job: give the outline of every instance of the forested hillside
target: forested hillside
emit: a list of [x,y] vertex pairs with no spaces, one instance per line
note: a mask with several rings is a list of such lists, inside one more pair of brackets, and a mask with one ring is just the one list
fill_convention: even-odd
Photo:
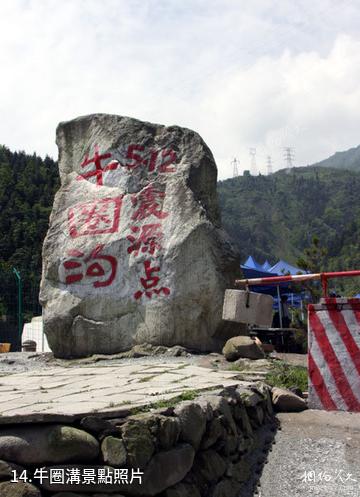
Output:
[[24,285],[25,309],[30,311],[33,306],[32,301],[37,298],[39,283],[41,275],[41,252],[42,244],[48,225],[48,220],[52,205],[54,194],[58,186],[58,175],[57,164],[49,158],[42,159],[35,155],[28,155],[22,152],[12,152],[4,146],[0,146],[0,266],[2,277],[1,285],[3,294],[7,292],[6,285],[13,281],[12,277],[6,278],[6,274],[10,272],[12,267],[16,267],[21,273]]
[[273,262],[282,257],[294,264],[306,247],[310,245],[314,235],[318,236],[321,245],[329,250],[322,270],[340,270],[360,268],[360,173],[344,170],[315,167],[307,167],[281,171],[269,176],[244,176],[226,180],[219,183],[218,188],[224,226],[240,249],[244,261],[250,253],[263,262],[266,258]]

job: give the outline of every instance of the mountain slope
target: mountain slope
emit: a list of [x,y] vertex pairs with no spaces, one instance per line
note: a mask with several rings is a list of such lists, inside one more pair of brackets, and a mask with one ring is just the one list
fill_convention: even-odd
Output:
[[360,144],[358,147],[352,148],[346,151],[338,152],[328,158],[317,163],[313,164],[313,166],[334,168],[345,169],[351,170],[360,171]]
[[294,264],[302,251],[311,244],[312,236],[317,235],[320,239],[320,243],[329,250],[325,270],[342,270],[360,267],[360,173],[350,171],[309,166],[305,168],[296,168],[289,171],[283,170],[269,176],[244,176],[226,180],[219,183],[218,190],[222,214],[223,225],[240,249],[243,260],[251,253],[262,262],[267,258],[274,262],[281,257]]

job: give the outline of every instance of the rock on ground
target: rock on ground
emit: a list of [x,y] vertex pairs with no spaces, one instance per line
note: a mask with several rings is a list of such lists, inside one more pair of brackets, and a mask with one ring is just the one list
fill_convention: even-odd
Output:
[[241,358],[255,359],[259,359],[264,358],[265,355],[262,349],[250,337],[246,336],[237,336],[229,339],[226,343],[222,351],[225,357],[229,361],[234,361]]
[[111,354],[127,350],[139,343],[169,346],[178,345],[203,351],[220,350],[227,338],[236,334],[234,323],[222,322],[222,308],[225,289],[232,285],[238,266],[238,256],[221,227],[216,189],[217,169],[212,153],[198,134],[190,130],[174,126],[166,127],[116,115],[94,114],[59,124],[57,132],[61,186],[55,197],[49,228],[43,248],[43,269],[40,297],[43,308],[44,328],[50,346],[56,357],[79,357],[98,353]]
[[280,412],[299,412],[307,409],[307,404],[305,400],[289,390],[276,387],[272,387],[272,402],[275,409]]

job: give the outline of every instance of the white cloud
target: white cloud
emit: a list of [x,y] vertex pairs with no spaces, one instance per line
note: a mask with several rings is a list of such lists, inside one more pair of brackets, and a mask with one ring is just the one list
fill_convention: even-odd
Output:
[[0,4],[0,142],[12,148],[57,156],[54,139],[57,122],[84,114],[98,112],[118,113],[165,124],[178,124],[198,130],[212,150],[217,161],[221,178],[231,175],[230,161],[236,154],[247,169],[249,162],[248,147],[257,147],[259,167],[265,172],[264,157],[268,154],[273,156],[275,168],[282,166],[281,146],[295,146],[297,164],[313,163],[335,152],[358,144],[359,109],[360,44],[356,32],[360,17],[357,1],[321,0],[314,7],[309,0],[295,4],[286,0],[270,4],[265,0],[239,2],[235,0],[145,0],[141,1],[119,0],[62,0],[3,0]]
[[341,34],[335,41],[332,49],[329,54],[323,57],[316,52],[302,53],[294,55],[286,51],[280,58],[262,58],[246,70],[238,70],[224,80],[218,80],[208,94],[204,103],[211,126],[208,135],[209,142],[213,142],[215,155],[229,174],[231,153],[245,159],[245,169],[249,166],[249,147],[257,147],[257,162],[261,171],[265,172],[266,155],[272,155],[275,169],[284,167],[283,154],[283,147],[290,146],[295,147],[296,165],[305,165],[322,159],[338,150],[346,149],[359,144],[360,140],[359,132],[360,118],[358,111],[360,104],[360,90],[358,83],[360,76],[360,42]]

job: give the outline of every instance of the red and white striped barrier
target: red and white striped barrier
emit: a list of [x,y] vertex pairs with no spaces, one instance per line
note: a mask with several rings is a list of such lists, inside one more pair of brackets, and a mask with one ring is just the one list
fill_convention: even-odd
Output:
[[332,298],[324,298],[317,304],[308,306],[308,359],[309,381],[309,407],[315,409],[335,410],[360,412],[360,299]]

